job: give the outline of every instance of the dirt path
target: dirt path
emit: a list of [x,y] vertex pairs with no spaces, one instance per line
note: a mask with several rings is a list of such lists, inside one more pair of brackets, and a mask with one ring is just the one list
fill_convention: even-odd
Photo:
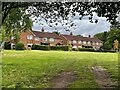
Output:
[[112,82],[110,76],[106,70],[107,69],[105,69],[100,66],[94,66],[96,67],[92,67],[92,72],[94,73],[95,77],[97,83],[100,88],[114,88],[115,84],[115,83]]
[[52,81],[53,85],[54,84],[53,88],[67,88],[70,83],[76,80],[76,75],[72,72],[62,72],[55,77],[54,78]]

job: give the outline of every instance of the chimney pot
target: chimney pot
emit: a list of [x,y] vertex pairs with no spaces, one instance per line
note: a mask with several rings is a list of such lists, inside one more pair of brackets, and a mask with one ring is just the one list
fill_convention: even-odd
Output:
[[73,35],[72,31],[71,33],[70,31],[70,35]]
[[41,31],[44,32],[44,29],[43,26]]
[[87,36],[90,38],[91,38],[91,35]]

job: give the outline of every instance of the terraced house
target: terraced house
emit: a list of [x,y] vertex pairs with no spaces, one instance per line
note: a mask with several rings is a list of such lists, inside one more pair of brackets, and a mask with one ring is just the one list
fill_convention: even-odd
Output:
[[[20,37],[20,42],[24,43],[26,49],[29,49],[27,48],[32,47],[33,44],[40,45],[48,45],[52,46],[57,45],[62,45],[63,43],[62,44],[63,40],[59,37],[60,36],[54,33],[46,32],[45,33],[43,28],[42,28],[41,32],[37,31],[31,31],[21,32]],[[13,47],[15,45],[13,41],[12,40],[11,47]]]
[[91,38],[90,35],[87,37],[80,36],[76,36],[71,33],[69,34],[71,35],[61,35],[59,36],[63,39],[63,43],[64,45],[71,44],[73,48],[91,48],[98,49],[103,45],[101,40],[97,39],[99,38],[93,38],[95,37]]
[[[43,27],[41,31],[42,32],[36,31],[31,31],[21,32],[20,37],[20,42],[24,43],[26,49],[29,49],[27,48],[32,47],[33,44],[40,45],[48,45],[52,46],[59,45],[66,45],[71,44],[73,48],[84,48],[82,47],[87,48],[92,48],[99,49],[102,45],[102,41],[96,38],[91,38],[89,34],[89,37],[76,36],[71,33],[70,34],[70,35],[59,34],[59,35],[54,33],[46,32],[45,33]],[[11,43],[11,47],[13,47],[15,45],[13,41]],[[13,39],[14,38],[10,39],[13,40]]]

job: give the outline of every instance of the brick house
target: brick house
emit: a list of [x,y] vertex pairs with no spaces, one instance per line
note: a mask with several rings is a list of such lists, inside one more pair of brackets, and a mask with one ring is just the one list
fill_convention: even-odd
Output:
[[[48,32],[44,32],[44,29],[42,28],[41,32],[37,31],[30,31],[30,30],[23,32],[20,33],[20,42],[24,43],[26,49],[29,49],[27,48],[32,47],[33,44],[40,45],[48,45],[52,46],[59,45],[66,45],[71,44],[72,46],[72,48],[81,48],[85,47],[86,48],[90,48],[99,49],[102,45],[102,41],[98,39],[93,37],[92,39],[89,34],[89,37],[76,36],[71,33],[69,34],[71,35],[66,35],[62,34],[56,35],[58,34]],[[16,39],[12,37],[11,40],[11,47],[13,48],[15,45],[14,40]]]
[[[44,29],[42,28],[41,32],[37,31],[32,31],[28,30],[30,31],[21,32],[20,35],[20,42],[24,43],[26,49],[29,49],[27,48],[32,47],[33,44],[40,45],[48,45],[52,46],[57,45],[61,45],[63,41],[59,36],[60,35],[54,34],[56,33],[44,32]],[[14,38],[10,38],[12,39],[11,42],[11,47],[13,47],[15,45],[13,41]]]
[[72,35],[72,33],[69,34],[71,35],[66,35],[62,34],[59,36],[63,39],[63,43],[64,45],[71,44],[72,46],[72,48],[81,48],[85,47],[86,48],[90,48],[99,49],[102,45],[102,41],[98,39],[93,37],[92,39],[90,36],[90,35],[87,37],[78,36]]

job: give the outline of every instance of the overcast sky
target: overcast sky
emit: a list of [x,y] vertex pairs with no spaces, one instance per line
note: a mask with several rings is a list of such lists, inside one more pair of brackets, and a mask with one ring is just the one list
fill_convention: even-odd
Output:
[[[74,35],[80,35],[78,34],[85,36],[91,35],[92,36],[98,33],[110,30],[110,25],[112,25],[108,22],[107,22],[105,17],[97,17],[96,13],[94,13],[93,16],[93,20],[96,19],[98,19],[98,23],[97,24],[95,23],[90,23],[88,17],[87,16],[85,17],[81,20],[80,21],[78,15],[77,15],[73,18],[72,19],[76,25],[76,29],[71,28],[70,30],[71,30]],[[43,20],[42,20],[39,22],[44,24],[43,28],[44,27],[45,32],[50,32],[57,31],[57,30],[61,33],[64,34],[68,34],[71,32],[67,32],[62,25],[58,24],[58,26],[56,31],[53,27],[49,27],[47,23]],[[37,31],[41,31],[42,25],[38,25],[40,24],[34,22],[33,25],[33,30]]]

